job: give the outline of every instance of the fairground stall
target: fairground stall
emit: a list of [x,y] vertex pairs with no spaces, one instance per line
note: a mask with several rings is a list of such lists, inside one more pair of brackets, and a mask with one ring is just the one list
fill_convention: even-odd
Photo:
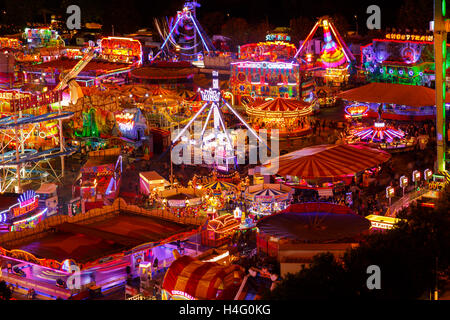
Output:
[[269,41],[252,44],[248,44],[240,47],[239,57],[240,61],[231,63],[231,75],[229,83],[231,93],[234,97],[234,104],[239,105],[244,102],[251,101],[257,97],[268,98],[284,97],[285,98],[294,98],[298,99],[301,95],[299,91],[300,87],[299,64],[291,62],[296,52],[296,46],[288,42],[278,41]]
[[138,146],[142,145],[142,140],[146,139],[147,122],[140,108],[134,108],[132,109],[124,109],[119,113],[115,114],[115,119],[119,130],[122,137],[132,141]]
[[164,189],[170,185],[170,184],[165,178],[160,175],[155,171],[148,171],[144,172],[140,172],[139,174],[140,182],[140,193],[147,195],[151,194],[153,192],[159,191],[163,191]]
[[363,112],[369,117],[393,120],[410,120],[414,121],[431,120],[435,119],[436,115],[435,100],[435,90],[427,87],[393,83],[375,83],[375,82],[363,86],[339,93],[337,97],[345,100],[348,107],[358,105],[367,107],[367,111]]
[[22,34],[25,44],[31,49],[38,47],[48,47],[63,46],[65,45],[64,41],[59,34],[58,31],[47,28],[25,28],[24,33]]
[[[383,82],[426,86],[430,87],[435,78],[434,71],[434,40],[433,34],[399,33],[392,33],[386,33],[384,39],[373,39],[371,43],[361,48],[361,65],[365,72],[367,79],[372,82]],[[447,65],[450,62],[447,56]]]
[[29,228],[33,228],[41,221],[46,218],[48,209],[39,205],[39,198],[33,190],[27,190],[23,194],[7,193],[0,194],[0,231],[18,231]]
[[311,104],[300,100],[276,98],[265,102],[257,102],[246,106],[246,113],[249,115],[251,124],[254,129],[274,129],[279,130],[279,135],[283,137],[288,136],[296,136],[305,135],[311,133],[311,129],[309,123],[309,116],[313,112]]
[[[244,277],[244,271],[241,266],[235,265],[223,266],[214,262],[203,262],[188,256],[182,256],[173,262],[165,274],[162,286],[162,294],[164,300],[234,300]],[[193,278],[192,270],[205,270],[199,275]]]
[[120,154],[120,148],[115,148],[89,152],[89,159],[81,169],[80,176],[73,185],[72,194],[73,198],[81,197],[83,206],[83,212],[86,212],[93,208],[100,207],[112,202],[118,194],[122,170],[122,157]]
[[142,58],[143,52],[141,42],[135,39],[122,37],[107,37],[101,39],[100,44],[100,57],[108,61],[114,62],[118,62],[122,63],[131,64],[138,66],[142,65]]
[[255,215],[268,215],[283,210],[290,205],[294,191],[291,187],[281,184],[258,184],[247,187],[245,191],[245,198],[249,212]]
[[[52,178],[59,180],[64,170],[64,156],[74,154],[76,147],[67,146],[64,141],[62,121],[75,115],[71,112],[63,111],[61,106],[62,92],[58,90],[42,92],[24,92],[17,90],[1,90],[0,99],[2,111],[0,122],[1,148],[2,158],[0,162],[2,168],[2,177],[0,181],[0,192],[13,190],[20,193],[23,185],[42,182]],[[60,158],[62,171],[55,171],[54,164],[49,163],[56,158]]]
[[213,219],[207,222],[206,229],[202,230],[201,237],[202,235],[201,241],[203,245],[210,247],[218,247],[223,245],[229,242],[234,233],[239,229],[241,222],[240,220],[236,219],[234,215],[229,214],[225,214]]

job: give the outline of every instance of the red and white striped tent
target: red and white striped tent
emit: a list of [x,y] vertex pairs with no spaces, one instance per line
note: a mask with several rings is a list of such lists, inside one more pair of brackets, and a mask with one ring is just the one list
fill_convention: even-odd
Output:
[[164,277],[162,288],[163,290],[163,299],[182,300],[233,300],[242,282],[244,270],[240,266],[236,265],[223,266],[213,262],[204,262],[188,256],[182,256],[174,261],[168,269]]
[[268,161],[264,166],[273,174],[277,174],[281,176],[295,176],[306,179],[323,178],[329,178],[347,175],[355,174],[369,168],[376,166],[389,160],[391,155],[385,151],[368,147],[363,145],[354,145],[342,144],[340,145],[319,145],[298,150],[284,155]]

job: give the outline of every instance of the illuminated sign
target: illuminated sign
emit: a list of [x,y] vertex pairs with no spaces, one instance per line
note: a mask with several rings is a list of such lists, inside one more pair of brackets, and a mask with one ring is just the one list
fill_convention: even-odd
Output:
[[365,218],[372,222],[371,223],[371,228],[386,229],[392,229],[395,224],[401,220],[401,219],[383,216],[375,215],[369,215]]
[[25,96],[26,97],[13,98],[10,103],[13,111],[17,111],[40,107],[51,104],[56,103],[62,100],[62,91],[58,90],[59,91],[49,91],[35,95]]
[[425,169],[424,172],[424,176],[425,180],[427,180],[431,179],[431,178],[433,174],[431,170],[429,169]]
[[221,97],[220,92],[219,90],[211,88],[204,90],[199,89],[200,94],[201,92],[202,99],[203,101],[212,102],[219,102]]
[[386,198],[392,198],[394,196],[395,190],[393,187],[389,186],[386,189]]
[[291,41],[291,37],[289,35],[282,33],[278,34],[270,34],[266,35],[266,41],[273,41],[275,40],[280,41]]
[[385,127],[385,123],[383,122],[375,122],[374,125],[375,128],[383,128]]
[[294,63],[276,62],[257,62],[246,61],[242,62],[233,63],[231,64],[236,64],[238,68],[244,68],[263,69],[293,69],[294,66],[298,66],[299,65]]
[[417,182],[420,181],[421,177],[421,175],[420,171],[416,170],[414,170],[412,174],[412,178],[413,182]]
[[0,99],[2,100],[6,100],[17,99],[31,96],[31,93],[27,93],[21,92],[14,90],[0,90]]
[[19,206],[16,206],[12,208],[12,212],[14,217],[18,217],[28,213],[34,210],[38,207],[38,196],[36,196],[35,192],[31,190],[27,191],[19,197]]
[[434,41],[434,36],[432,35],[423,35],[403,34],[389,33],[385,36],[387,40],[392,40],[411,41],[432,42]]
[[176,290],[172,290],[171,293],[172,296],[176,296],[189,300],[195,300],[195,298],[188,294],[182,291]]
[[366,115],[368,110],[369,110],[369,106],[364,104],[353,104],[351,105],[346,107],[345,110],[345,111],[349,117],[361,117]]
[[400,187],[403,188],[407,186],[408,184],[408,178],[406,176],[402,176],[401,178],[400,176]]
[[131,113],[120,113],[122,114],[117,114],[115,117],[117,122],[119,126],[120,131],[129,131],[133,129],[135,124],[135,123],[134,119],[135,115]]
[[100,44],[101,50],[101,54],[107,57],[118,58],[128,63],[137,61],[138,65],[142,63],[142,56],[143,52],[141,43],[136,39],[121,37],[109,37],[105,38],[102,38]]

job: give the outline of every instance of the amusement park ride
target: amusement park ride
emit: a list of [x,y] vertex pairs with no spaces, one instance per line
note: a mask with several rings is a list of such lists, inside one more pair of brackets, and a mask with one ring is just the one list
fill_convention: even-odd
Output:
[[[195,157],[203,154],[204,151],[210,154],[215,154],[214,167],[222,171],[227,171],[231,168],[237,166],[237,158],[234,149],[234,143],[232,138],[227,130],[223,119],[222,110],[224,106],[238,119],[258,141],[266,146],[266,142],[262,139],[257,134],[221,95],[218,83],[218,72],[213,70],[213,87],[208,89],[203,90],[199,89],[202,99],[205,103],[195,115],[190,120],[184,128],[178,132],[176,136],[172,141],[172,146],[179,141],[184,144],[193,144]],[[207,116],[202,128],[199,136],[194,135],[194,139],[186,138],[185,134],[192,125],[204,112],[207,112]],[[212,129],[207,131],[208,125],[213,118]]]
[[[342,82],[348,75],[348,69],[352,62],[354,62],[355,58],[345,43],[331,20],[327,17],[323,17],[318,20],[309,34],[298,50],[293,59],[301,60],[312,69],[318,68],[325,69],[326,73],[324,76],[334,82]],[[323,30],[323,32],[325,45],[323,47],[320,55],[314,63],[313,59],[313,55],[307,52],[310,43],[320,26]]]
[[185,61],[190,61],[194,62],[203,60],[204,54],[214,55],[215,49],[212,42],[207,35],[196,18],[196,8],[201,5],[195,1],[185,3],[182,11],[178,11],[176,18],[170,18],[160,24],[155,18],[155,25],[160,35],[164,40],[159,52],[155,56],[149,60],[153,61],[162,53],[167,57]]
[[[71,103],[75,103],[82,95],[81,89],[75,80],[77,76],[95,55],[94,50],[90,48],[81,60],[76,64],[74,68],[62,76],[60,82],[52,91],[35,94],[13,92],[10,96],[10,104],[11,114],[0,119],[0,147],[1,151],[0,162],[1,177],[0,186],[0,193],[13,189],[17,192],[22,192],[23,181],[39,180],[49,176],[49,168],[53,177],[59,182],[64,175],[64,157],[75,153],[77,148],[65,145],[62,129],[62,120],[71,118],[75,113],[61,110],[62,91],[69,86]],[[57,123],[58,134],[49,135],[38,129],[50,122]],[[50,160],[57,157],[61,158],[61,170],[59,175],[51,164]],[[35,147],[43,142],[52,137],[53,146],[44,150]],[[58,111],[51,111],[51,105]],[[31,111],[31,113],[24,113],[24,111]]]

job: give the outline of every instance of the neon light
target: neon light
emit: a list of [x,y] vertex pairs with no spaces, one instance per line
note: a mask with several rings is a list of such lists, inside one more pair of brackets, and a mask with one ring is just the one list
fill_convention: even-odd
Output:
[[434,36],[432,35],[421,35],[405,34],[401,34],[389,33],[385,35],[387,41],[388,40],[397,40],[406,41],[425,42],[433,42],[434,40]]
[[171,293],[172,296],[178,296],[182,298],[184,298],[188,300],[195,300],[195,298],[185,292],[177,290],[172,290]]
[[37,218],[41,216],[47,212],[48,208],[45,208],[44,210],[39,213],[35,215],[19,221],[14,222],[13,225],[15,225],[20,224],[24,222],[26,223]]
[[243,68],[260,69],[293,69],[294,66],[298,66],[299,65],[294,63],[276,62],[258,62],[248,61],[245,61],[241,62],[235,62],[230,64],[235,65],[239,68]]

